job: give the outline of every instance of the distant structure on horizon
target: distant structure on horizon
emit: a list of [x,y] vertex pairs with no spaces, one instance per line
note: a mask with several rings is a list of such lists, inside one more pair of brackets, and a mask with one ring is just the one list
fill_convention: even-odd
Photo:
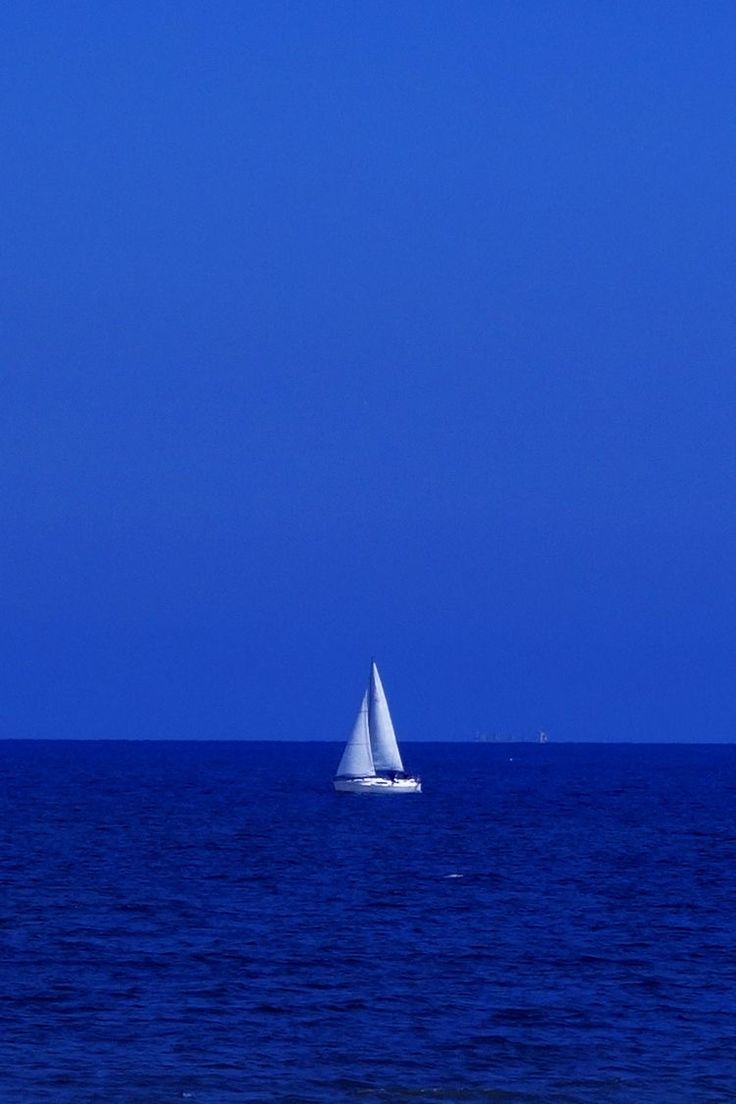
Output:
[[545,744],[549,742],[548,734],[543,730],[539,730],[536,737],[529,737],[495,733],[486,733],[478,732],[475,737],[475,742],[488,743],[534,743]]

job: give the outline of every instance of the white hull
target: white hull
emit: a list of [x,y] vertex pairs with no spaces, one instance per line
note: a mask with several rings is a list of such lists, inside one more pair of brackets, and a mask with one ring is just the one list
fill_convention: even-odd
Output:
[[402,778],[394,780],[376,776],[350,779],[334,779],[334,789],[339,792],[362,794],[386,794],[417,793],[421,792],[421,781],[416,778]]

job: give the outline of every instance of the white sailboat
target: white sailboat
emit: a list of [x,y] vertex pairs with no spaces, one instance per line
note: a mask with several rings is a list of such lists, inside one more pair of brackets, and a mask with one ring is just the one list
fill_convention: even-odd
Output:
[[409,775],[404,769],[388,705],[376,664],[372,660],[369,684],[363,697],[359,713],[339,764],[334,782],[335,790],[340,792],[374,794],[421,793],[420,778]]

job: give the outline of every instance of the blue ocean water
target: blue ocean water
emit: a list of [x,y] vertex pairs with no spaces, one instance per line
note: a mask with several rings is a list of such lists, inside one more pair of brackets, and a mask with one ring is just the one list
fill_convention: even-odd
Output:
[[342,748],[336,744],[6,742],[0,745],[1,846],[0,1100],[27,1104],[272,1102],[276,1104],[417,1102],[717,1104],[736,1099],[736,746],[407,744],[404,757],[425,779],[423,795],[381,799],[334,794],[330,780]]

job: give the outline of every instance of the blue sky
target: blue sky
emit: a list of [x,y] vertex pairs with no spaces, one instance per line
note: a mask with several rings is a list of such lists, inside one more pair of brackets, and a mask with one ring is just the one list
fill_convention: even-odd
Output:
[[2,15],[1,479],[3,519],[0,735],[14,737],[343,739],[349,731],[373,654],[378,658],[401,738],[465,739],[480,730],[570,740],[732,740],[736,734],[734,675],[735,399],[734,208],[736,11],[727,3],[157,3],[16,4]]

